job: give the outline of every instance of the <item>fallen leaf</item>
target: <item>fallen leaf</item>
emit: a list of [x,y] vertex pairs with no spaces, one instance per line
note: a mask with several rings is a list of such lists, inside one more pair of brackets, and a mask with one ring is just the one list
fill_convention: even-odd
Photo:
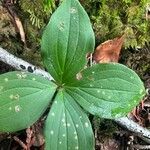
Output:
[[118,62],[119,56],[121,49],[122,46],[124,41],[124,34],[123,36],[115,38],[111,40],[109,40],[99,45],[96,49],[94,53],[93,58],[96,62],[97,63],[103,63],[114,62]]

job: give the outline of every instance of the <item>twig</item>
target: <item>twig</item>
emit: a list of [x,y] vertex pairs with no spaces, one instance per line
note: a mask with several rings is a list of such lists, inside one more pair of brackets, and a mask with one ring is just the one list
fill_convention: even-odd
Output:
[[0,47],[0,60],[5,63],[10,65],[11,66],[17,69],[17,70],[26,71],[39,75],[41,75],[50,80],[53,80],[52,76],[50,74],[43,70],[39,68],[38,68],[35,66],[19,58],[18,58],[15,56],[7,52],[7,51]]
[[25,150],[27,150],[27,147],[26,146],[18,137],[14,136],[13,139],[20,144],[21,147]]
[[115,119],[115,122],[119,124],[121,126],[127,129],[135,134],[139,137],[143,139],[143,140],[147,142],[148,141],[150,141],[150,131],[148,129],[144,128],[132,120],[127,117],[121,117],[123,118]]
[[[50,79],[48,80],[53,80],[53,79],[50,74],[43,70],[38,68],[31,64],[7,52],[7,51],[0,47],[0,61],[4,61],[3,62],[8,64],[17,69],[17,70],[21,70],[30,72],[35,73],[35,74],[45,76],[43,77]],[[119,119],[115,119],[115,122],[119,124],[121,126],[128,129],[130,131],[134,133],[141,138],[144,139],[146,138],[149,142],[150,140],[150,131],[148,129],[144,128],[127,117],[123,117]]]
[[135,149],[141,150],[145,150],[150,149],[150,145],[144,145],[134,144],[129,146]]

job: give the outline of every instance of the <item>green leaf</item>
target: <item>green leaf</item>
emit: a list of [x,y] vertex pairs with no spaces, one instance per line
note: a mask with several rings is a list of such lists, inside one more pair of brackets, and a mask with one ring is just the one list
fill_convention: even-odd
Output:
[[93,51],[94,47],[94,34],[91,26],[90,21],[85,11],[77,0],[64,0],[60,7],[58,8],[52,16],[46,28],[42,38],[42,54],[44,63],[46,67],[55,80],[61,83],[68,82],[84,67],[87,62],[86,58],[86,54]]
[[114,63],[112,64],[98,64],[86,69],[80,73],[80,80],[74,80],[74,83],[73,83],[68,86],[66,86],[66,90],[84,109],[93,114],[101,117],[108,118],[117,118],[125,115],[133,109],[139,102],[143,97],[145,94],[145,90],[142,82],[135,72],[128,68],[120,64],[116,64]]
[[64,91],[59,91],[48,115],[46,122],[45,128],[45,132],[46,150],[73,150],[93,150],[94,148],[94,139],[92,130],[90,122],[86,114],[80,107],[73,99],[73,98]]
[[16,72],[11,72],[0,75],[0,131],[8,132],[17,131],[25,128],[33,124],[43,113],[47,107],[56,89],[56,85],[52,83],[53,82],[47,80],[42,77],[34,75],[29,73],[20,72],[14,71]]

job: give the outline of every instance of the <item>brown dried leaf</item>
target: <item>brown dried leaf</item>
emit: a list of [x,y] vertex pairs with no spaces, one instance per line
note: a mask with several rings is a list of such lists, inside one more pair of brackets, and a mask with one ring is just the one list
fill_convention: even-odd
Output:
[[103,63],[114,62],[118,62],[119,56],[121,49],[122,46],[124,41],[124,34],[123,36],[115,38],[111,40],[109,40],[99,45],[96,49],[94,53],[93,58],[97,63]]

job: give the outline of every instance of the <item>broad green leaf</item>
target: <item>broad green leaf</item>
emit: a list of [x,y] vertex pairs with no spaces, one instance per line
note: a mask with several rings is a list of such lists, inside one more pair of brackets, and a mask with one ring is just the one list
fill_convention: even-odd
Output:
[[120,64],[114,64],[116,63],[112,64],[98,64],[86,69],[80,73],[81,79],[79,80],[74,80],[74,83],[70,84],[66,89],[69,94],[85,109],[89,112],[95,115],[106,118],[115,118],[120,117],[125,115],[133,109],[139,102],[143,97],[145,93],[145,90],[142,82],[135,72],[134,72],[130,69]]
[[77,73],[84,67],[87,62],[86,58],[86,54],[93,51],[94,47],[94,34],[91,26],[90,21],[85,11],[77,0],[64,0],[60,6],[54,13],[51,18],[46,28],[42,38],[42,54],[44,63],[47,69],[57,82],[63,83],[70,82],[70,81],[75,75]]
[[43,113],[47,107],[47,106],[51,100],[56,88],[56,85],[52,83],[53,82],[47,80],[42,77],[34,75],[29,73],[20,72],[14,71],[16,72],[11,72],[0,75],[0,131],[3,132],[10,132],[20,130],[25,128],[33,124]]
[[73,98],[64,91],[59,91],[52,106],[47,118],[45,128],[45,134],[46,150],[93,150],[94,148],[94,139],[92,130],[90,122],[86,114],[74,100]]

